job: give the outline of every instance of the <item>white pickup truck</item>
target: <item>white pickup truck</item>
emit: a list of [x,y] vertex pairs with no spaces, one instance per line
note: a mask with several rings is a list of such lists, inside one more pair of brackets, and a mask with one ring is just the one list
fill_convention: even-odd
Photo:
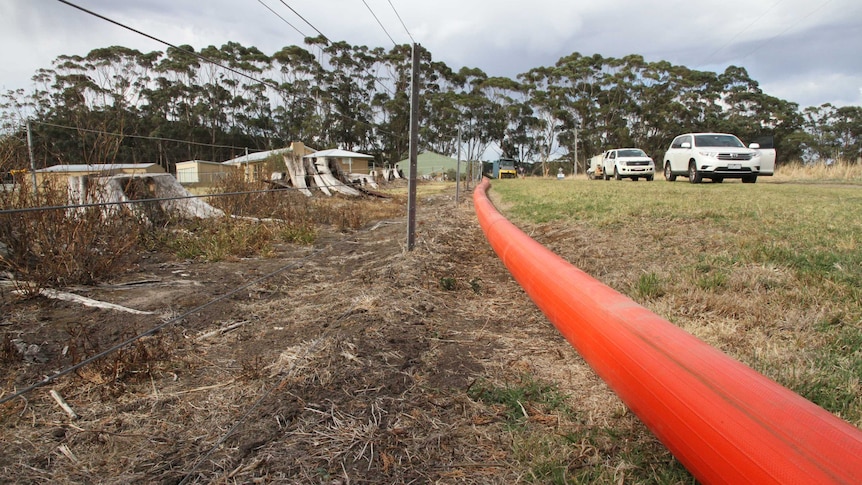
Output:
[[617,180],[624,178],[631,178],[634,182],[643,177],[648,181],[652,181],[655,173],[655,165],[653,161],[643,150],[636,148],[619,148],[605,151],[605,152],[590,159],[590,166],[586,171],[590,180],[601,178],[608,180],[612,177]]
[[667,181],[675,181],[677,176],[688,176],[690,183],[699,183],[705,178],[709,178],[715,183],[720,183],[726,178],[740,178],[743,183],[755,183],[759,176],[772,176],[774,171],[776,153],[773,148],[761,148],[758,143],[753,143],[746,147],[735,135],[720,133],[690,133],[678,136],[673,140],[664,157],[664,175]]

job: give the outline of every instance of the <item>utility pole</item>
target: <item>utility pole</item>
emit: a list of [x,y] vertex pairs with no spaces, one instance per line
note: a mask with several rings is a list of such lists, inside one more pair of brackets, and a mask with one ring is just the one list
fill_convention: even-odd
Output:
[[33,151],[32,143],[31,126],[30,121],[31,120],[27,119],[26,126],[27,137],[28,151],[30,166],[31,177],[33,188],[32,187],[34,198],[38,200],[37,184],[37,180],[35,172],[35,161]]
[[456,186],[456,208],[459,204],[460,188],[460,181],[461,151],[461,130],[460,125],[458,129],[457,140],[457,153]]
[[416,191],[418,144],[418,113],[419,91],[419,57],[421,46],[414,43],[412,51],[411,94],[410,112],[409,159],[410,173],[408,181],[408,217],[407,250],[412,251],[415,245],[416,211]]

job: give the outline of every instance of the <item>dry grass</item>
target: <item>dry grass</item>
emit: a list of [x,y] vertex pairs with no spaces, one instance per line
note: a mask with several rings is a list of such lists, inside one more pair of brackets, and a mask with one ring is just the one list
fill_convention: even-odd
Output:
[[[45,287],[57,287],[78,284],[89,284],[105,280],[118,272],[132,260],[138,236],[143,228],[137,215],[127,210],[120,210],[109,217],[98,207],[78,210],[51,209],[0,214],[0,239],[6,252],[0,254],[0,270],[14,274],[22,289],[32,294]],[[35,196],[23,178],[11,191],[0,191],[0,209],[11,210],[63,206],[67,204],[66,191],[48,187]]]
[[[821,163],[815,164],[804,164],[798,161],[791,162],[780,165],[776,170],[772,180],[780,182],[795,181],[831,181],[843,183],[857,183],[862,181],[862,164],[858,163],[850,163],[844,160],[839,160],[831,165],[826,165]],[[767,182],[770,179],[762,179]]]
[[[0,480],[13,481],[199,483],[227,482],[354,483],[691,483],[688,475],[591,371],[522,293],[487,246],[469,208],[454,209],[451,195],[436,191],[421,198],[416,249],[410,253],[400,251],[404,222],[375,224],[353,234],[349,243],[323,251],[279,278],[258,285],[221,306],[189,316],[178,331],[165,334],[147,353],[170,348],[171,356],[148,368],[136,367],[140,353],[129,354],[122,365],[138,372],[118,372],[115,381],[102,383],[113,367],[106,366],[88,380],[70,379],[52,385],[82,417],[71,422],[43,391],[5,405],[0,416],[4,453],[0,459]],[[274,263],[271,259],[222,263],[190,263],[183,271],[210,283],[200,292],[218,293],[212,284],[238,274],[261,273]],[[211,332],[238,322],[244,323],[231,332]],[[290,258],[308,251],[303,248],[290,248]]]
[[807,177],[799,183],[777,183],[752,186],[735,183],[694,185],[683,182],[626,183],[545,181],[532,185],[495,183],[513,214],[533,237],[590,274],[631,297],[677,325],[855,425],[862,426],[862,396],[859,392],[862,304],[860,289],[862,258],[858,242],[862,194],[852,180],[841,179],[840,188],[831,178],[821,183]]

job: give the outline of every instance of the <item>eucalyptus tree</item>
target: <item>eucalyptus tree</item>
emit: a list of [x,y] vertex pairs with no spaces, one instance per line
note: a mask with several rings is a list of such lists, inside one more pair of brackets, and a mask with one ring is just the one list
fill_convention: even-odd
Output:
[[517,81],[504,77],[489,77],[479,85],[481,92],[492,104],[494,112],[488,121],[488,130],[501,152],[502,157],[520,159],[520,146],[525,140],[525,130],[528,124],[522,117],[528,114],[524,100],[526,96],[522,87]]
[[228,105],[228,124],[225,130],[223,142],[235,145],[249,146],[259,149],[274,149],[271,103],[269,99],[268,86],[271,81],[265,77],[271,72],[273,60],[254,46],[247,47],[235,42],[229,42],[220,47],[219,52],[227,64],[220,74],[221,82],[230,93],[230,101]]
[[652,156],[660,164],[660,158],[672,139],[679,134],[690,129],[680,119],[679,114],[686,109],[674,90],[673,75],[673,66],[667,61],[644,63],[640,70],[639,77],[640,81],[637,86],[634,93],[635,103],[637,107],[638,121],[632,127],[634,144]]
[[829,129],[839,151],[841,159],[852,164],[858,164],[862,158],[862,107],[858,106],[845,106],[835,109],[832,115],[833,123],[831,123]]
[[143,90],[149,80],[149,72],[158,53],[143,54],[136,50],[115,46],[93,50],[86,56],[60,56],[55,60],[53,69],[41,69],[34,78],[37,82],[49,87],[33,94],[42,98],[34,103],[37,108],[36,114],[43,123],[40,127],[40,140],[50,140],[50,144],[44,144],[57,160],[68,163],[111,163],[117,161],[123,141],[123,135],[129,123],[131,132],[137,129]]
[[461,97],[466,80],[464,76],[448,67],[445,63],[431,61],[430,56],[427,63],[420,58],[420,82],[419,141],[421,150],[429,149],[434,152],[450,156],[460,156],[461,148],[458,144],[461,116]]
[[505,126],[505,117],[500,106],[488,98],[483,89],[489,78],[485,72],[480,69],[463,67],[453,76],[453,80],[457,87],[456,95],[452,98],[453,108],[457,112],[458,124],[461,134],[461,150],[467,160],[480,160],[494,141],[502,140]]
[[560,135],[563,135],[563,140],[568,141],[563,133],[567,126],[567,121],[573,123],[574,106],[563,81],[563,76],[558,68],[543,68],[533,69],[519,76],[521,89],[525,96],[529,100],[530,112],[526,122],[522,124],[525,139],[531,153],[535,155],[541,165],[543,175],[547,176],[549,172],[548,162],[556,155],[564,154],[565,150],[561,143]]
[[862,107],[854,106],[837,107],[828,102],[817,107],[809,107],[804,112],[804,126],[809,136],[805,148],[807,161],[841,160],[847,163],[855,164],[859,163],[862,156]]
[[375,111],[376,132],[379,143],[379,150],[378,154],[382,163],[393,165],[408,156],[409,148],[410,100],[411,73],[412,65],[411,59],[413,51],[409,45],[397,45],[388,51],[380,52],[375,68],[379,88],[375,93],[371,103]]
[[568,150],[574,151],[574,128],[578,127],[579,147],[583,147],[582,151],[588,154],[602,150],[607,142],[606,128],[601,116],[603,81],[607,75],[604,59],[599,54],[587,57],[575,52],[560,59],[553,68],[537,68],[527,73],[525,79],[538,77],[554,88],[545,90],[556,99],[555,104],[561,124],[562,140]]
[[286,142],[293,141],[313,142],[313,137],[320,133],[320,119],[315,111],[315,102],[316,80],[319,76],[318,72],[322,69],[315,56],[307,49],[297,46],[287,46],[272,55],[276,79],[277,89],[269,90],[272,95],[274,126],[278,138]]
[[721,130],[735,134],[748,143],[755,141],[765,135],[772,136],[779,155],[779,160],[791,158],[797,159],[802,156],[798,133],[802,128],[802,118],[797,104],[778,99],[763,92],[756,81],[751,78],[743,67],[731,66],[717,77],[723,92],[722,102],[725,107],[726,115],[720,125]]
[[[199,126],[207,131],[207,143],[214,145],[227,143],[258,148],[269,148],[266,139],[271,137],[271,114],[263,74],[269,71],[272,63],[270,58],[254,47],[245,47],[233,41],[218,47],[210,46],[201,50],[200,55],[215,62],[204,62],[198,72],[198,95],[193,110]],[[229,158],[213,145],[209,159],[214,160]],[[254,125],[261,129],[253,130]]]
[[[150,88],[145,90],[146,105],[142,109],[148,131],[146,135],[154,137],[196,141],[195,132],[201,128],[194,112],[200,93],[197,83],[201,62],[194,48],[188,45],[169,47],[161,58],[159,58],[154,67],[155,76]],[[188,144],[178,145],[168,142],[156,142],[154,160],[167,169],[176,161],[208,158],[197,145]]]
[[324,69],[319,70],[317,82],[321,93],[317,101],[323,122],[318,143],[325,147],[338,146],[350,150],[364,149],[372,145],[373,129],[373,112],[372,105],[375,80],[369,70],[374,60],[365,46],[352,46],[342,41],[330,43],[321,49],[327,57]]

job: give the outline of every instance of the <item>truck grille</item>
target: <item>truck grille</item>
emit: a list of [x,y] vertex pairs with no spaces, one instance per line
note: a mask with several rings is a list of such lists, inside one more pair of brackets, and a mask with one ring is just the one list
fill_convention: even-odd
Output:
[[719,153],[717,158],[720,160],[731,161],[739,160],[740,161],[746,161],[751,160],[753,154],[747,153]]
[[630,161],[625,163],[628,166],[648,166],[650,162],[646,161]]

